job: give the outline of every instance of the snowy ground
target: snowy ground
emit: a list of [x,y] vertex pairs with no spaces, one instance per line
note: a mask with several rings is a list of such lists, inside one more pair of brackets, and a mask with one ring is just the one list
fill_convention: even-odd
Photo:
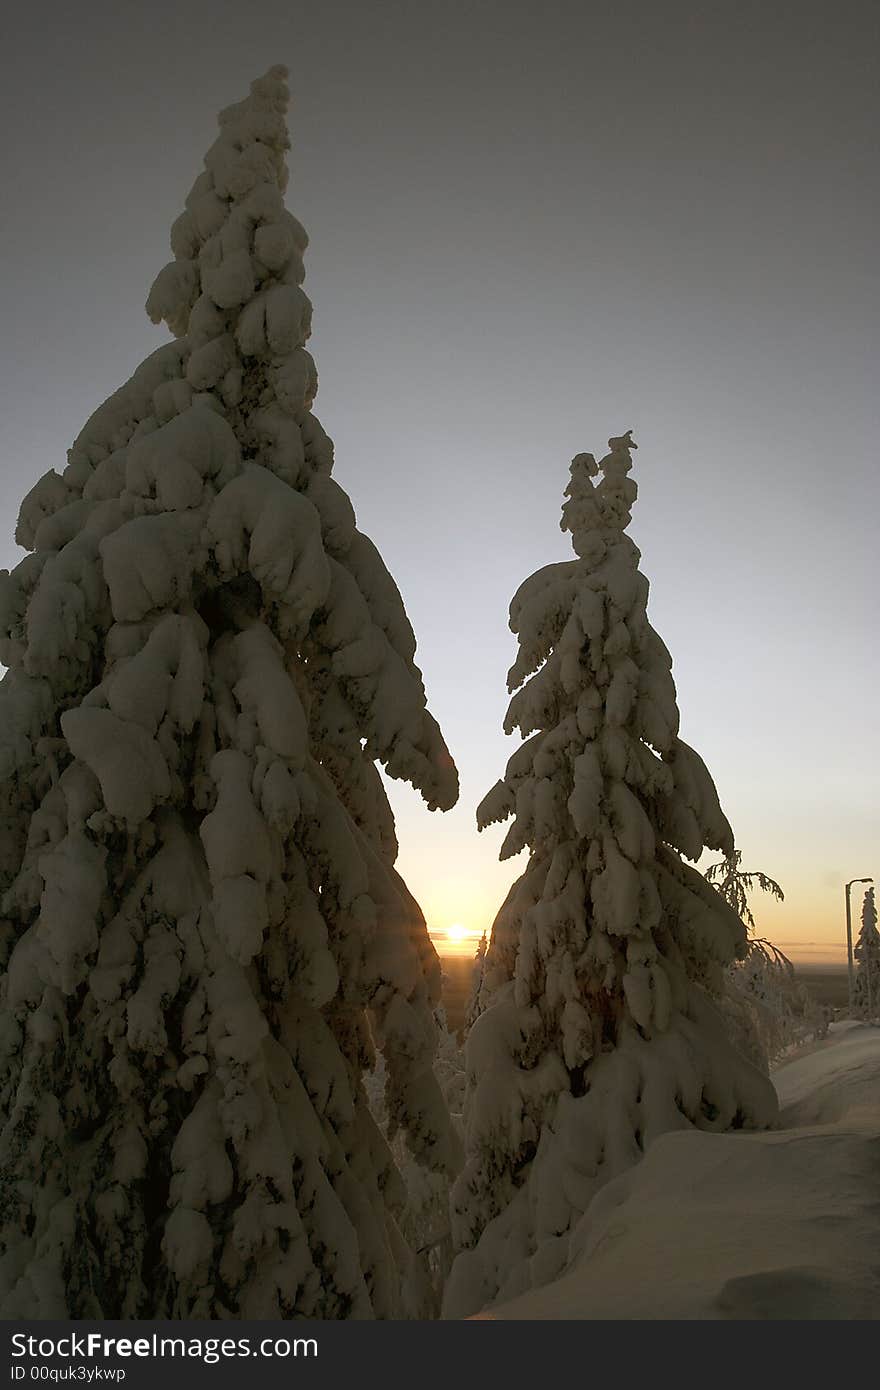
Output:
[[781,1128],[771,1133],[730,1136],[678,1131],[655,1142],[639,1166],[606,1187],[595,1199],[583,1224],[582,1252],[566,1277],[482,1315],[496,1319],[877,1319],[880,1315],[880,1029],[848,1021],[832,1026],[830,1037],[784,1063],[773,1075],[782,1107]]

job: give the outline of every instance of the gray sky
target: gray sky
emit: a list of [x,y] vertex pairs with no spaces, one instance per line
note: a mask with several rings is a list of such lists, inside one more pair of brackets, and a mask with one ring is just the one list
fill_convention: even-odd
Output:
[[877,6],[857,2],[671,3],[278,3],[84,4],[66,8],[35,3],[8,19],[1,81],[4,308],[0,564],[15,564],[14,521],[23,492],[64,454],[88,415],[166,335],[147,321],[142,305],[154,275],[169,256],[168,230],[215,134],[215,115],[273,62],[289,64],[294,97],[289,205],[310,231],[306,288],[315,305],[314,351],[321,382],[316,411],[337,445],[336,474],[399,582],[416,630],[430,700],[462,773],[462,804],[447,817],[430,816],[410,790],[394,788],[403,870],[434,928],[488,925],[518,865],[497,865],[498,829],[477,838],[472,812],[515,747],[500,731],[514,641],[506,626],[509,597],[533,569],[572,553],[557,524],[571,456],[633,427],[640,494],[631,528],[651,584],[650,617],[673,654],[684,736],[709,764],[746,860],[782,881],[786,906],[759,905],[762,930],[804,958],[822,941],[840,958],[843,879],[880,872],[876,739],[877,487]]

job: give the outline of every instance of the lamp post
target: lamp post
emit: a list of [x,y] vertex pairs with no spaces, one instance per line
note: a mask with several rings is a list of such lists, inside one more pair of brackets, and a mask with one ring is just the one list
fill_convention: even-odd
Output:
[[870,883],[874,880],[869,877],[851,880],[845,884],[846,923],[847,931],[848,966],[848,1004],[850,1016],[852,1015],[854,987],[854,967],[852,937],[850,891],[853,883]]

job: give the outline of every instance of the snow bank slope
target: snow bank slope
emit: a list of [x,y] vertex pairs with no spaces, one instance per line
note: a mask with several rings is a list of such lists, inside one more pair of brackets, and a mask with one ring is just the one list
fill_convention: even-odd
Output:
[[879,1318],[880,1307],[880,1030],[858,1025],[835,1031],[828,1043],[780,1068],[775,1077],[787,1128],[768,1133],[735,1135],[689,1131],[672,1133],[656,1140],[640,1164],[598,1193],[577,1231],[575,1263],[564,1278],[482,1315],[502,1319],[754,1319]]
[[845,1119],[851,1122],[863,1114],[867,1124],[877,1125],[880,1108],[880,1031],[875,1027],[850,1021],[831,1025],[828,1038],[794,1057],[778,1069],[773,1076],[781,1107],[780,1124],[786,1128],[801,1128],[808,1125],[834,1124]]

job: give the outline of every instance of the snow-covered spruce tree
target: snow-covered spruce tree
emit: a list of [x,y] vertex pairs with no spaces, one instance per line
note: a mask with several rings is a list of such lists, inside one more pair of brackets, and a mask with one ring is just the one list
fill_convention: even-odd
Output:
[[877,914],[874,888],[870,887],[865,893],[862,904],[860,933],[854,949],[854,955],[857,969],[854,983],[853,1006],[856,1016],[868,1019],[880,1017],[880,934],[877,927]]
[[432,1070],[440,969],[420,911],[395,871],[394,823],[375,763],[418,787],[431,809],[455,803],[457,775],[425,700],[414,640],[398,590],[332,474],[332,444],[310,409],[317,379],[305,344],[312,308],[301,287],[306,233],[285,207],[286,70],[275,67],[220,117],[220,133],[172,231],[173,261],[158,275],[146,305],[153,321],[166,320],[176,339],[152,354],[84,426],[61,473],[47,472],[23,502],[16,538],[31,554],[1,583],[0,716],[3,971],[0,998],[0,1290],[4,1317],[394,1317],[419,1311],[412,1259],[395,1219],[403,1184],[366,1104],[361,1077],[379,1047],[384,1058],[389,1131],[404,1130],[415,1158],[433,1169],[454,1169],[458,1145]]
[[525,582],[511,604],[510,626],[519,638],[519,654],[507,680],[514,695],[504,727],[527,738],[477,812],[479,826],[515,817],[502,849],[504,859],[528,845],[531,857],[495,919],[485,965],[490,1005],[476,1020],[467,1040],[466,1165],[452,1191],[457,1255],[447,1290],[445,1315],[461,1316],[555,1277],[571,1258],[571,1234],[600,1186],[636,1162],[647,1145],[662,1132],[692,1126],[716,1130],[769,1125],[777,1112],[771,1084],[731,1046],[715,1003],[727,963],[745,949],[746,931],[737,914],[681,855],[696,860],[706,846],[732,851],[732,835],[705,764],[677,735],[679,721],[669,653],[647,620],[648,583],[638,570],[639,550],[625,534],[638,488],[629,477],[633,443],[628,435],[610,441],[611,452],[598,467],[590,454],[574,458],[561,525],[571,533],[577,559],[545,567]]

